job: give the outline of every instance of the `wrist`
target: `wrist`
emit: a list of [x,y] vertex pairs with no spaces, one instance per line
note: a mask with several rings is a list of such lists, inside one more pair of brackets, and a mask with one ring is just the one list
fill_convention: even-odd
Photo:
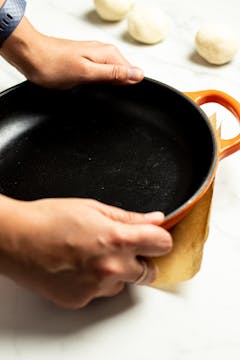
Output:
[[25,216],[24,211],[24,202],[12,199],[2,195],[0,195],[0,274],[8,275],[11,270],[11,266],[14,262],[19,248],[20,241],[25,235],[27,231],[24,219]]
[[42,36],[31,24],[25,16],[23,18],[17,27],[9,37],[9,38],[5,40],[0,50],[0,54],[11,64],[15,67],[28,78],[31,78],[32,74],[36,73],[38,66],[38,46],[41,40]]

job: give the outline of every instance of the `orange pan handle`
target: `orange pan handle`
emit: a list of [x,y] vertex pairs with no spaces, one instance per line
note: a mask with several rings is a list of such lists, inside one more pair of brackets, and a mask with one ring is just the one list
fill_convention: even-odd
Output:
[[[200,105],[211,102],[219,103],[233,113],[233,114],[240,122],[240,103],[229,95],[223,92],[215,90],[202,90],[204,91],[190,92],[185,92],[185,96],[186,95],[193,100],[196,104]],[[222,159],[232,154],[240,149],[240,133],[236,136],[229,139],[220,139],[220,151],[219,158]]]

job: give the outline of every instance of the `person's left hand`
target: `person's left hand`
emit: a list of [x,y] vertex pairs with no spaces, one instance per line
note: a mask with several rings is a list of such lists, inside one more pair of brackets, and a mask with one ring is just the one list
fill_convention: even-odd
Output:
[[75,41],[55,38],[44,35],[35,30],[25,17],[17,28],[13,33],[4,43],[1,50],[1,55],[8,61],[21,71],[29,80],[39,85],[50,88],[58,88],[63,89],[70,88],[82,83],[97,82],[112,82],[122,84],[133,84],[142,80],[144,76],[142,70],[133,66],[129,63],[115,46],[94,41]]
[[32,290],[47,299],[62,307],[73,309],[83,308],[95,298],[113,296],[122,291],[126,283],[134,283],[144,285],[150,284],[157,278],[157,270],[150,258],[164,255],[170,252],[172,248],[172,237],[162,226],[164,219],[164,215],[158,212],[147,214],[136,213],[104,204],[92,199],[71,198],[53,199],[45,199],[33,201],[20,201],[0,196],[0,274],[9,277],[20,285]]

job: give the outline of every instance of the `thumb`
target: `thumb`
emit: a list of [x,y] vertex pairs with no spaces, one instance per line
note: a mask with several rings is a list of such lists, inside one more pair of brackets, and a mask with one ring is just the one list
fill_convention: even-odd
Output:
[[109,82],[120,83],[131,84],[136,83],[141,81],[144,77],[143,71],[139,68],[135,67],[129,67],[124,65],[114,64],[100,64],[89,62],[89,68],[88,81],[101,82]]

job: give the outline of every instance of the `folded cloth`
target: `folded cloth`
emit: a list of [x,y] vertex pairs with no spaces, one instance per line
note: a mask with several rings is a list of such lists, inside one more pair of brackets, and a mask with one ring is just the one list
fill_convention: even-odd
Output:
[[[182,220],[170,231],[173,238],[173,250],[167,255],[157,258],[153,258],[152,261],[158,266],[158,277],[150,286],[158,288],[174,284],[191,279],[200,269],[202,260],[204,244],[208,236],[210,214],[214,185],[214,181],[206,193],[190,211],[183,220]],[[216,116],[215,114],[209,118],[209,119],[214,129],[219,143],[221,133],[220,128],[216,131]]]

